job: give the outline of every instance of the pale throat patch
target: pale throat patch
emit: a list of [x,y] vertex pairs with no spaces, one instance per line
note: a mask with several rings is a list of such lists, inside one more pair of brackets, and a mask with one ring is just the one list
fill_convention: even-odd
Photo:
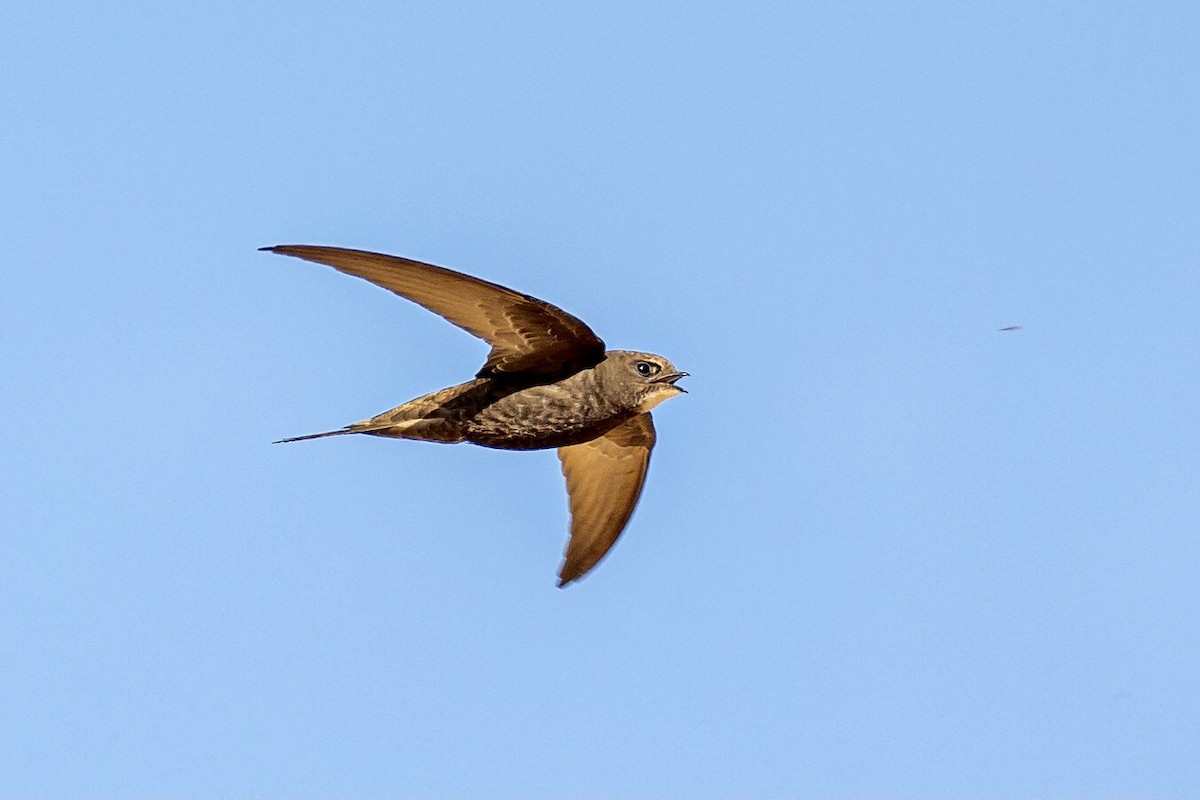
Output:
[[665,400],[682,393],[674,387],[668,384],[663,384],[655,388],[653,392],[640,402],[636,409],[638,413],[645,413],[650,411]]

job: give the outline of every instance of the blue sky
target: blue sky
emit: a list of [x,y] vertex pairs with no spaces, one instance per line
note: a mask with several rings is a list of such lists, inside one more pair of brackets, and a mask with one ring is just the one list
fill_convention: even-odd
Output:
[[[1200,439],[1197,310],[1200,300],[1200,13],[1194,3],[1128,4],[326,4],[27,4],[0,12],[0,222],[7,276],[0,298],[0,448],[0,795],[74,797],[633,797],[1194,796],[1200,793]],[[659,439],[643,501],[612,556],[578,586],[554,588],[568,517],[556,456],[349,437],[273,448],[274,439],[343,425],[474,374],[487,347],[418,307],[322,267],[255,251],[288,241],[376,249],[448,265],[550,300],[584,319],[612,346],[655,351],[692,373],[688,394],[656,410]]]

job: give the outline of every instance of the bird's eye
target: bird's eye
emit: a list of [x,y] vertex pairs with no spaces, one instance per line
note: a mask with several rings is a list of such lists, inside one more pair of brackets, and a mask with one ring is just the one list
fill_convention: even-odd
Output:
[[648,377],[657,374],[662,369],[659,365],[644,361],[639,361],[635,363],[635,368],[639,374],[644,377]]

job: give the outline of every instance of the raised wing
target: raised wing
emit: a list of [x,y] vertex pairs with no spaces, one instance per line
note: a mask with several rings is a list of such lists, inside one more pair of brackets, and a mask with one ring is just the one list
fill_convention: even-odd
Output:
[[566,480],[572,521],[570,538],[559,574],[559,587],[581,577],[600,561],[613,545],[626,525],[638,501],[644,483],[651,451],[655,443],[655,432],[650,414],[644,413],[634,417],[597,439],[581,444],[559,448],[558,453]]
[[593,366],[604,358],[605,345],[585,323],[553,305],[495,284],[442,267],[395,256],[334,247],[306,245],[280,245],[262,250],[321,263],[373,283],[422,306],[491,344],[492,350],[477,377],[525,376],[535,380],[553,380]]

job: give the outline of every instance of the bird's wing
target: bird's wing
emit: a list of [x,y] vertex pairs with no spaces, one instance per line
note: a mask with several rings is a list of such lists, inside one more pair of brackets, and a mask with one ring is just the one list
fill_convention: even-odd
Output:
[[452,270],[396,256],[332,247],[305,245],[281,245],[261,249],[324,264],[342,272],[359,277],[413,301],[489,343],[493,348],[477,377],[498,377],[521,374],[536,379],[553,380],[598,364],[604,357],[605,344],[579,319],[546,302]]
[[596,440],[557,449],[566,480],[572,521],[570,538],[559,574],[559,585],[563,586],[583,576],[609,551],[626,525],[637,503],[644,483],[651,451],[655,443],[655,431],[649,412],[631,418]]

